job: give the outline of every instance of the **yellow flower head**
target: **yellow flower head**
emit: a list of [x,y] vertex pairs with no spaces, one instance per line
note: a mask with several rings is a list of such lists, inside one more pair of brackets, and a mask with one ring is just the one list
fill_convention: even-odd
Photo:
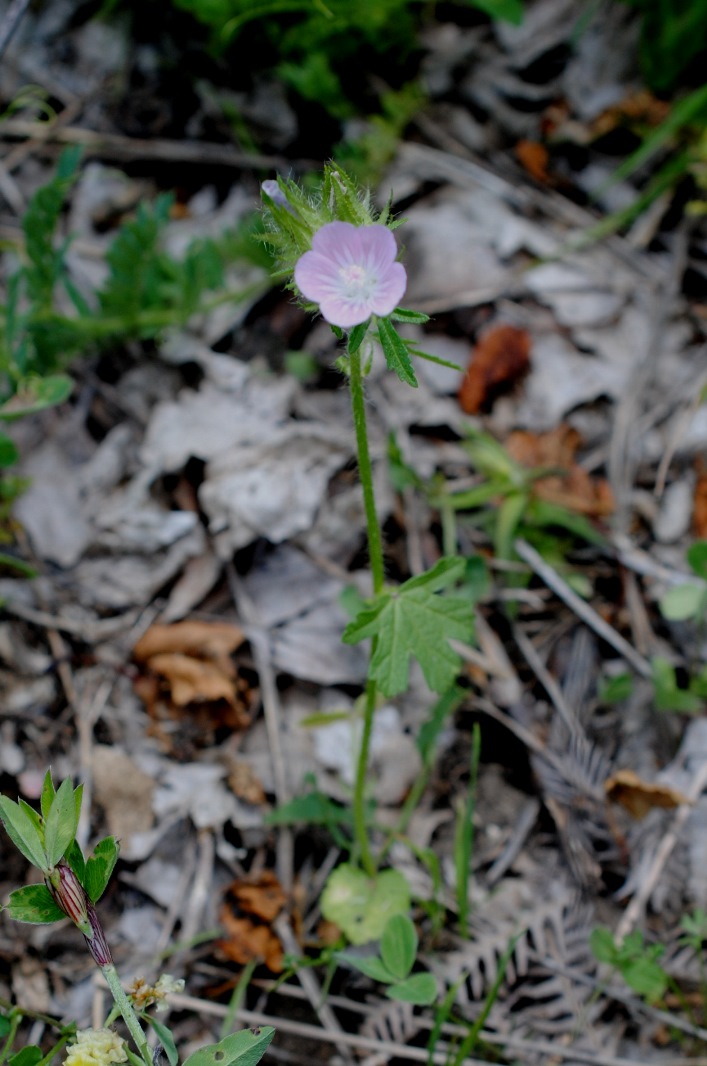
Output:
[[64,1066],[110,1066],[115,1063],[122,1063],[128,1060],[123,1039],[108,1028],[77,1030],[75,1043],[70,1046],[64,1061]]

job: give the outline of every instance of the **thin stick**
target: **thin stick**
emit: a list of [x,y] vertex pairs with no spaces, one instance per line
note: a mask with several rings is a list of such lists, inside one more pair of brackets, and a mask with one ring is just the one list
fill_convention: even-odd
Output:
[[[417,1062],[426,1062],[431,1059],[426,1049],[410,1047],[391,1041],[379,1041],[373,1038],[347,1033],[335,1034],[311,1024],[273,1016],[259,1012],[239,1008],[235,1016],[248,1026],[273,1025],[277,1031],[297,1036],[385,1054],[391,1057],[408,1059]],[[224,1016],[228,1008],[223,1005],[180,994],[174,994],[169,997],[170,1006],[180,1009],[192,1010],[201,1015],[210,1014],[217,1017]],[[430,1056],[433,1063],[443,1066],[447,1061],[447,1052],[439,1051]],[[469,1066],[488,1066],[482,1060],[466,1058],[463,1062]],[[641,1066],[635,1063],[631,1066]]]
[[[529,1040],[510,1034],[500,1034],[482,1030],[478,1038],[483,1042],[501,1047],[506,1046],[538,1054],[581,1061],[598,1066],[644,1066],[641,1062],[619,1057],[595,1055],[587,1050],[550,1042]],[[280,1031],[331,1043],[332,1036],[315,1026],[258,1012],[239,1010],[236,1015],[247,1025],[271,1025]],[[426,1061],[428,1056],[425,1050],[390,1041],[381,1041],[353,1034],[343,1034],[341,1043],[393,1057],[407,1058],[413,1061]],[[192,1010],[198,1013],[222,1017],[227,1013],[227,1006],[180,994],[173,994],[168,997],[170,1005],[178,1009]],[[707,1066],[707,1057],[689,1058],[681,1057],[661,1062],[661,1066]],[[330,997],[331,1002],[358,1013],[369,1013],[365,1005],[338,997]],[[445,1023],[442,1030],[450,1035],[463,1036],[466,1031],[462,1026]],[[447,1063],[447,1050],[441,1050],[434,1053],[432,1061],[436,1063]],[[301,999],[304,994],[293,986],[280,986],[277,993],[283,993],[285,988],[290,988],[288,994]],[[488,1066],[479,1060],[466,1058],[464,1062],[470,1066]],[[430,1021],[419,1017],[420,1028],[430,1029]]]
[[[81,127],[58,127],[53,124],[29,121],[21,119],[7,119],[0,127],[1,140],[32,138],[39,143],[49,143],[81,145],[87,154],[122,160],[141,159],[156,159],[162,161],[209,164],[244,169],[289,169],[293,164],[278,156],[271,156],[240,152],[226,145],[175,141],[164,139],[147,139],[126,137],[118,134],[100,133]],[[303,160],[297,163],[308,164],[308,168],[313,169],[317,164]]]
[[[331,1034],[340,1054],[346,1063],[351,1063],[351,1056],[347,1045],[336,1040],[336,1036],[344,1031],[331,1006],[323,995],[317,978],[312,969],[305,967],[298,967],[296,971],[297,978],[301,986],[323,1027]],[[287,954],[296,957],[300,957],[300,950],[286,916],[282,913],[273,924],[273,928],[280,939]]]
[[26,11],[29,6],[30,0],[13,0],[0,26],[0,57],[4,53],[11,39],[18,27]]
[[512,626],[513,637],[526,660],[545,690],[562,719],[570,734],[576,736],[582,732],[574,713],[568,705],[559,686],[546,667],[533,644],[519,626]]
[[651,678],[652,672],[650,664],[626,639],[601,618],[591,606],[579,597],[550,565],[546,563],[535,549],[523,539],[517,539],[514,543],[515,551],[564,603],[602,639],[620,653],[641,677]]

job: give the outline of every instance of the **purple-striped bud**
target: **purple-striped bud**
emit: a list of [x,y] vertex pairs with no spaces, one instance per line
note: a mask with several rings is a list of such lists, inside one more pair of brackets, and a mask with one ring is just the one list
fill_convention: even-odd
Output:
[[275,179],[267,179],[261,182],[261,190],[268,196],[272,203],[285,208],[292,214],[296,214],[295,210]]
[[104,933],[93,904],[70,866],[61,860],[45,877],[45,882],[55,902],[83,934],[90,952],[97,964],[101,967],[112,964],[112,958]]

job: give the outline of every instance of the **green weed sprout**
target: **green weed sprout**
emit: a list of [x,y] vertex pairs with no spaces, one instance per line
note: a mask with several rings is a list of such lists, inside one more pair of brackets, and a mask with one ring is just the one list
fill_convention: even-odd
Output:
[[655,1002],[663,997],[669,985],[669,977],[658,961],[665,949],[660,945],[646,945],[641,931],[635,931],[629,934],[617,945],[609,928],[597,927],[592,932],[589,943],[590,949],[599,962],[607,964],[621,974],[622,978],[631,989],[651,1002]]
[[317,196],[310,196],[294,182],[280,178],[263,183],[265,238],[275,254],[278,276],[308,310],[319,311],[343,346],[337,366],[348,380],[372,574],[372,595],[360,608],[342,635],[345,643],[372,640],[363,712],[363,726],[353,791],[352,812],[354,847],[352,861],[335,868],[320,899],[324,916],[337,923],[352,944],[380,939],[394,917],[408,913],[411,895],[405,878],[395,870],[378,870],[386,849],[375,857],[369,838],[366,797],[370,745],[375,711],[380,696],[391,697],[407,690],[411,657],[419,663],[430,690],[442,694],[452,688],[461,663],[449,639],[468,641],[472,636],[473,604],[472,597],[448,592],[465,574],[466,560],[454,556],[442,557],[431,569],[395,587],[386,582],[382,532],[377,517],[367,427],[364,382],[379,344],[389,370],[411,387],[418,387],[413,358],[431,358],[399,333],[400,323],[424,323],[428,316],[399,307],[407,282],[404,266],[399,262],[394,232],[398,225],[388,207],[376,212],[370,197],[339,166],[327,163]]
[[[67,779],[55,790],[49,770],[42,787],[39,813],[21,798],[17,802],[0,795],[0,820],[20,853],[43,875],[43,884],[31,884],[11,892],[6,909],[10,919],[35,924],[51,924],[68,917],[82,934],[89,951],[105,979],[115,1003],[102,1028],[79,1030],[66,1058],[66,1066],[102,1066],[129,1061],[132,1066],[153,1066],[153,1056],[148,1044],[142,1022],[152,1026],[171,1066],[178,1066],[179,1057],[170,1029],[146,1012],[148,1007],[157,1003],[157,1009],[168,993],[184,986],[165,974],[152,986],[143,987],[133,997],[123,989],[95,906],[107,887],[118,858],[118,843],[112,835],[99,841],[86,859],[76,839],[82,799],[82,785],[75,789]],[[235,1033],[218,1043],[194,1052],[182,1066],[254,1066],[263,1055],[275,1032],[269,1027]],[[12,1010],[0,1015],[0,1031],[14,1038],[21,1011]],[[138,1055],[109,1026],[121,1014]],[[27,1059],[33,1064],[48,1060],[38,1047]],[[72,1027],[61,1032],[58,1048],[74,1033]],[[6,1039],[4,1054],[12,1046]]]
[[411,973],[417,955],[418,939],[414,924],[407,915],[399,914],[388,919],[380,939],[380,954],[360,956],[345,952],[338,953],[337,958],[387,987],[386,994],[389,998],[418,1005],[429,1005],[437,999],[437,985],[434,977],[428,973]]

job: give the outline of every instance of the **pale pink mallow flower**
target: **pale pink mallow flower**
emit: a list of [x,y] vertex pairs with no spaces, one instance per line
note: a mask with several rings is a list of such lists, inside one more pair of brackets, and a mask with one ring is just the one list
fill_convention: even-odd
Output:
[[365,322],[372,314],[387,316],[396,308],[405,291],[407,279],[404,267],[396,261],[397,247],[392,231],[379,224],[358,227],[348,222],[335,221],[324,225],[314,234],[311,250],[302,255],[295,266],[294,279],[304,298],[318,304],[322,315],[330,324],[346,329]]

